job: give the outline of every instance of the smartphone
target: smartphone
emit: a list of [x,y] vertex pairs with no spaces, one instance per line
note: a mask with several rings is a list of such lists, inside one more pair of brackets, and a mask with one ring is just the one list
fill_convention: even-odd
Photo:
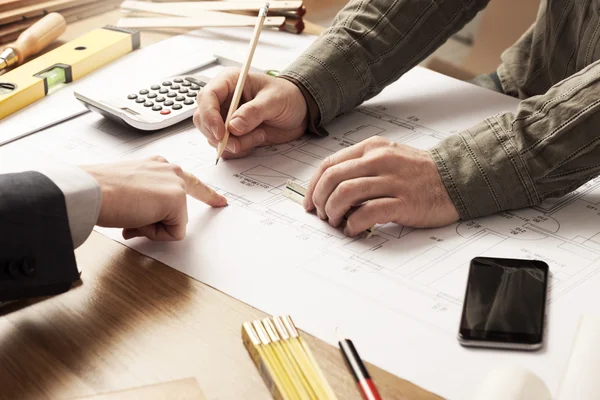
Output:
[[471,259],[458,336],[458,340],[463,346],[526,350],[536,350],[542,347],[544,334],[549,268],[545,262],[537,260],[480,257]]

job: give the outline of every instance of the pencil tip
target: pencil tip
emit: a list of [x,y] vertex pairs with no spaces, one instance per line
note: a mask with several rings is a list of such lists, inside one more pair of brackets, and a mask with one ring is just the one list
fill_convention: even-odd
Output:
[[215,163],[215,165],[217,165],[219,160],[217,159]]

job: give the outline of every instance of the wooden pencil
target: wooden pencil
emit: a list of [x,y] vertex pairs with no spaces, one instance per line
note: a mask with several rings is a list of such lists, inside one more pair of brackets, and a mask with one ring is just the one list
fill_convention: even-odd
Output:
[[247,58],[240,73],[225,122],[225,132],[224,136],[218,145],[216,163],[217,164],[219,159],[222,155],[226,147],[229,136],[229,123],[233,114],[237,108],[241,97],[247,76],[258,41],[269,7],[269,2],[267,2],[260,11],[250,44],[250,47]]

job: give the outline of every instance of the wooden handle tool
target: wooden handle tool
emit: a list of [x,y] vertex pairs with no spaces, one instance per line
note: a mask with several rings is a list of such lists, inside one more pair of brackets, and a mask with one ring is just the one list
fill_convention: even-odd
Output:
[[66,21],[59,13],[50,13],[34,24],[29,28],[20,34],[17,40],[3,51],[0,55],[0,71],[10,67],[17,66],[23,63],[25,59],[40,52],[58,38],[66,30]]

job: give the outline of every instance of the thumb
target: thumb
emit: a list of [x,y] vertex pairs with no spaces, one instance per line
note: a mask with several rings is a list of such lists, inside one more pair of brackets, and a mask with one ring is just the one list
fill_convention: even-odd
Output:
[[279,113],[278,101],[274,96],[267,94],[264,91],[259,93],[255,98],[250,101],[245,103],[237,110],[233,114],[229,124],[230,132],[234,135],[238,136],[246,134],[254,130],[265,121],[276,118]]
[[167,225],[160,223],[151,224],[136,228],[127,228],[123,229],[122,234],[123,238],[127,240],[138,237],[145,237],[154,241],[178,241],[183,239],[186,234],[186,229],[185,225]]

